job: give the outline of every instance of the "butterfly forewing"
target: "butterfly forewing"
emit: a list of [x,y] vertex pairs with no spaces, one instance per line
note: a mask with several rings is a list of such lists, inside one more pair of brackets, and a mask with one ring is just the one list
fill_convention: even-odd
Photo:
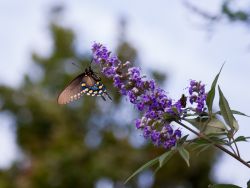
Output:
[[82,73],[73,80],[70,83],[60,94],[57,100],[58,104],[65,104],[78,99],[80,98],[82,94],[81,91],[82,90],[81,85],[82,80],[84,76],[84,73]]

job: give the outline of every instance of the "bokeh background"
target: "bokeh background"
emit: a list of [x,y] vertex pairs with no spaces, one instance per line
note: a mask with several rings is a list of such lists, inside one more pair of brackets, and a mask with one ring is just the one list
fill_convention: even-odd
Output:
[[[109,80],[103,80],[115,100],[105,102],[98,98],[85,97],[74,103],[64,106],[57,106],[56,101],[57,95],[65,85],[81,71],[70,63],[75,62],[86,68],[91,58],[91,46],[94,41],[103,43],[123,60],[129,60],[141,68],[147,76],[155,79],[167,91],[172,98],[179,98],[185,91],[190,79],[202,80],[209,87],[214,77],[224,62],[226,63],[220,78],[219,83],[232,108],[250,115],[249,106],[250,102],[249,75],[250,68],[249,31],[250,22],[249,9],[250,2],[241,0],[235,1],[220,0],[200,1],[132,1],[98,0],[92,1],[40,0],[34,1],[0,0],[0,61],[0,187],[6,188],[53,187],[94,187],[98,188],[125,187],[179,187],[202,188],[211,183],[233,183],[243,187],[250,178],[248,169],[232,158],[212,149],[192,157],[190,169],[177,155],[154,176],[153,170],[144,171],[124,186],[123,181],[145,162],[161,154],[164,150],[155,148],[143,139],[140,132],[135,130],[134,119],[139,116],[133,107],[113,89]],[[250,136],[249,118],[237,117],[240,127],[239,135]],[[240,143],[239,148],[244,159],[250,159],[249,143]]]

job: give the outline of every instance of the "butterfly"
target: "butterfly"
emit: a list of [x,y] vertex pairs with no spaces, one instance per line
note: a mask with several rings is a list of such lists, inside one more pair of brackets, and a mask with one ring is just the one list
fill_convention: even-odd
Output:
[[98,75],[95,74],[91,67],[91,66],[87,68],[86,68],[84,72],[73,79],[59,95],[57,100],[58,104],[66,104],[79,99],[79,98],[85,94],[91,96],[101,96],[103,100],[107,101],[106,100],[104,96],[108,96],[109,99],[112,100],[106,89],[106,87],[102,84],[101,79]]

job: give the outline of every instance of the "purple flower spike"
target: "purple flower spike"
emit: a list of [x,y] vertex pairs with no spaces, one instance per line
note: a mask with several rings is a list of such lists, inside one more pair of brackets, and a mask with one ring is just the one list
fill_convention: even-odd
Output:
[[[127,96],[130,102],[135,105],[136,108],[143,113],[142,118],[135,121],[136,128],[142,130],[145,138],[150,139],[156,146],[160,146],[169,149],[175,146],[177,140],[181,137],[181,133],[178,129],[174,131],[171,125],[165,124],[164,114],[168,113],[171,115],[176,115],[180,118],[182,111],[182,109],[179,101],[173,104],[171,99],[167,96],[165,91],[156,85],[155,80],[148,80],[143,76],[142,76],[140,68],[136,67],[131,67],[131,63],[127,62],[123,64],[116,56],[112,55],[110,51],[106,47],[99,43],[94,43],[92,47],[93,56],[94,62],[100,65],[102,69],[102,73],[107,77],[113,79],[114,88],[115,87],[119,90],[122,95]],[[193,87],[197,86],[195,81],[192,82]],[[190,90],[191,94],[195,88],[191,88]],[[174,107],[177,110],[173,111]]]
[[196,104],[196,112],[200,113],[204,111],[205,109],[205,103],[207,95],[205,92],[205,85],[200,82],[194,81],[196,80],[192,80],[190,81],[189,94],[190,94],[189,99],[190,104]]

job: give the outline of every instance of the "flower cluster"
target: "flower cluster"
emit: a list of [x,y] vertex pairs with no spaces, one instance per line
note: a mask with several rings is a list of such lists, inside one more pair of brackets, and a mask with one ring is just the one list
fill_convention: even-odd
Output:
[[[102,73],[107,77],[113,79],[113,84],[119,90],[122,95],[127,96],[129,101],[134,104],[137,109],[143,113],[142,118],[135,121],[136,128],[142,130],[145,138],[149,138],[155,145],[165,147],[163,148],[169,149],[176,145],[177,140],[181,137],[181,132],[179,129],[173,130],[172,126],[165,116],[179,118],[183,115],[183,107],[181,100],[175,102],[167,96],[165,91],[156,85],[155,80],[147,80],[141,73],[140,67],[132,67],[130,62],[122,63],[116,56],[112,56],[110,51],[108,51],[106,47],[98,43],[94,43],[92,49],[94,62],[101,65]],[[193,81],[189,91],[191,96],[190,101],[192,103],[197,103],[197,110],[202,110],[204,106],[204,85],[198,84]]]
[[205,85],[200,82],[194,81],[196,80],[192,80],[190,81],[189,94],[190,94],[189,99],[190,103],[193,104],[195,103],[196,105],[196,111],[200,113],[204,111],[205,108],[204,108],[207,95],[205,92]]
[[146,138],[150,138],[154,145],[158,146],[162,146],[167,149],[169,149],[176,145],[176,141],[181,137],[181,132],[179,129],[173,130],[172,126],[169,124],[168,123],[164,124],[160,130],[156,128],[158,126],[156,125],[160,123],[159,121],[152,123],[153,122],[149,122],[153,120],[143,117],[141,119],[137,119],[135,122],[137,128],[143,130],[143,136]]

